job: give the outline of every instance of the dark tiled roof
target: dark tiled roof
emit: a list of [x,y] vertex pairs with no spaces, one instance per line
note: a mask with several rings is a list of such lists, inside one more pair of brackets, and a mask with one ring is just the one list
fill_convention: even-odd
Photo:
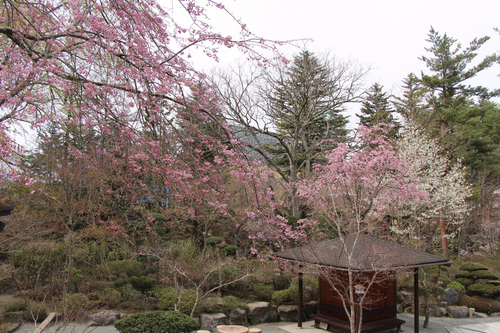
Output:
[[10,215],[10,214],[13,209],[14,208],[1,204],[0,205],[0,216],[5,216]]
[[274,253],[274,257],[300,262],[334,267],[340,269],[347,269],[368,271],[376,271],[384,269],[394,269],[436,265],[445,265],[450,263],[448,259],[426,253],[362,234],[354,234],[344,237],[345,247],[341,238],[338,238],[295,248],[285,251]]

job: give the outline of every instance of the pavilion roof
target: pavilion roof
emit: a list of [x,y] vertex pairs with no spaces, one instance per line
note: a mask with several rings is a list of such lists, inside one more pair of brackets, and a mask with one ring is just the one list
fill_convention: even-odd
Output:
[[437,265],[449,265],[451,262],[447,259],[420,251],[409,248],[387,241],[359,233],[343,237],[314,243],[285,251],[273,253],[274,257],[305,263],[331,267],[342,270],[352,269],[350,270],[377,271],[387,269],[398,269]]

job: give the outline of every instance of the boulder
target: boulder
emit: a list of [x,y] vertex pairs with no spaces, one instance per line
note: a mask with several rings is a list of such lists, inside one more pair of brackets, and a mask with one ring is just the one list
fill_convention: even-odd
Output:
[[474,312],[473,318],[487,318],[488,316],[487,314],[479,312]]
[[404,308],[403,308],[402,304],[397,304],[396,310],[397,308],[397,313],[402,313],[404,312]]
[[271,306],[270,302],[256,302],[248,304],[248,320],[250,325],[257,325],[263,323],[272,322],[276,322],[278,317],[275,307]]
[[303,311],[304,315],[308,318],[313,314],[317,314],[318,312],[318,301],[311,301],[304,304],[303,305]]
[[468,318],[469,316],[469,309],[465,306],[451,306],[453,307],[448,307],[447,310],[449,314],[450,317],[455,318]]
[[222,313],[217,313],[215,314],[201,314],[199,318],[200,326],[200,330],[207,330],[212,332],[216,332],[217,326],[222,325],[227,325],[228,323],[226,315]]
[[228,320],[230,325],[235,325],[248,326],[247,314],[246,311],[240,308],[232,308],[230,312]]
[[459,294],[455,289],[451,288],[446,288],[445,290],[445,294],[440,296],[440,299],[445,302],[446,302],[448,306],[451,306],[458,305],[459,299]]
[[88,325],[91,326],[105,326],[114,324],[117,320],[122,318],[123,316],[118,312],[110,310],[105,310],[99,312],[88,315]]
[[491,313],[490,316],[491,317],[500,317],[500,312],[493,312],[495,313]]
[[280,321],[292,322],[296,322],[298,318],[297,316],[298,314],[298,306],[296,305],[282,305],[278,307],[277,312]]
[[414,297],[413,293],[405,292],[400,292],[402,293],[398,293],[397,298],[398,296],[398,303],[402,305],[403,309],[405,309],[409,307],[412,307],[414,302]]
[[446,310],[444,307],[432,306],[429,309],[429,315],[432,317],[442,317],[446,316],[447,311]]

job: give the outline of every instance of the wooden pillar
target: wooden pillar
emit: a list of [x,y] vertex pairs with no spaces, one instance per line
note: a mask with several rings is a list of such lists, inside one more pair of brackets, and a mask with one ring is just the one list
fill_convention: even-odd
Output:
[[415,267],[414,270],[414,307],[413,305],[414,311],[414,333],[419,333],[419,288],[418,271],[418,267]]
[[303,312],[302,308],[303,296],[303,266],[299,264],[298,286],[298,310],[297,308],[298,314],[297,313],[298,318],[298,322],[297,323],[299,328],[302,328],[302,320]]

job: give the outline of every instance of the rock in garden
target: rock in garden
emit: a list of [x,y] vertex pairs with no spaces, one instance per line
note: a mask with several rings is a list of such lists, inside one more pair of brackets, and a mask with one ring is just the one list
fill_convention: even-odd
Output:
[[500,312],[493,312],[495,313],[491,313],[490,316],[491,317],[500,317]]
[[446,309],[442,307],[435,306],[431,306],[429,309],[429,315],[432,317],[442,317],[446,316]]
[[91,326],[105,326],[114,324],[116,321],[122,317],[120,313],[115,311],[109,310],[105,310],[92,314],[91,313],[88,317],[89,321],[88,325]]
[[250,325],[257,325],[262,323],[273,322],[277,322],[277,313],[275,308],[271,306],[270,302],[256,302],[248,304],[248,320]]
[[487,318],[488,316],[487,314],[479,312],[475,312],[473,316],[473,318]]
[[246,311],[240,308],[234,308],[230,310],[229,319],[228,317],[230,326],[231,325],[235,325],[248,326],[248,323]]
[[459,298],[459,294],[455,289],[451,288],[446,288],[445,290],[445,294],[441,296],[440,297],[441,300],[447,302],[447,305],[450,306],[458,305]]
[[402,293],[398,293],[398,303],[402,305],[403,309],[413,306],[414,300],[414,298],[413,293],[405,292],[400,292]]
[[228,323],[226,315],[222,313],[217,313],[215,314],[201,314],[199,319],[200,323],[200,330],[207,330],[213,332],[215,332],[218,325],[227,325]]
[[403,313],[404,311],[404,309],[402,305],[401,304],[397,304],[396,309],[397,309],[397,313]]
[[312,301],[305,303],[303,306],[303,311],[305,316],[310,317],[310,315],[319,313],[318,312],[318,301]]
[[456,306],[454,307],[449,307],[448,310],[450,317],[455,318],[465,318],[469,317],[469,309],[465,306]]
[[298,310],[298,306],[296,305],[282,305],[278,307],[277,312],[280,321],[295,322],[297,321]]

